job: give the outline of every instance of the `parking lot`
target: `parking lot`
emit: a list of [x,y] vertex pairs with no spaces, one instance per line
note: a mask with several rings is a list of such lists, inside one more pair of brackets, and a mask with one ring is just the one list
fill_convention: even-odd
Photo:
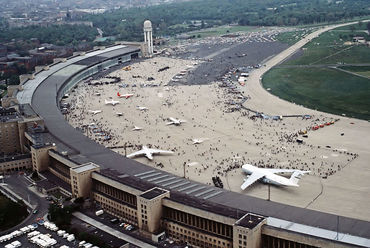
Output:
[[[91,225],[76,218],[73,218],[71,224],[74,228],[77,228],[80,232],[84,232],[88,234],[93,235],[97,237],[103,241],[108,245],[111,247],[120,247],[128,242],[123,241],[123,240],[109,234]],[[137,246],[130,244],[130,247],[137,247]]]
[[[137,227],[132,225],[132,229],[128,231],[125,227],[128,225],[124,221],[120,220],[113,216],[105,212],[97,217],[96,214],[97,208],[91,208],[82,212],[87,216],[96,220],[103,224],[130,236],[147,243],[152,245],[156,247],[179,248],[190,247],[185,242],[179,243],[174,241],[167,238],[159,243],[153,243],[150,238],[144,237],[142,233],[140,233]],[[100,230],[84,222],[84,227],[90,230],[94,230],[93,232]],[[135,246],[130,243],[130,247],[138,247],[140,246]],[[114,223],[111,222],[115,219],[119,221],[113,221]]]

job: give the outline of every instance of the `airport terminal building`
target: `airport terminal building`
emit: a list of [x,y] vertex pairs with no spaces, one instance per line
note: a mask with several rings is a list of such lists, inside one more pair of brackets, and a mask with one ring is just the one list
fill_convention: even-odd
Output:
[[364,221],[286,205],[240,194],[185,179],[126,158],[94,142],[68,124],[60,110],[60,100],[83,79],[116,65],[124,65],[141,56],[141,47],[121,44],[109,47],[101,47],[87,53],[79,54],[64,60],[59,60],[31,75],[23,77],[21,87],[11,91],[11,95],[2,102],[4,108],[0,110],[0,153],[4,155],[4,159],[0,159],[0,169],[5,173],[29,168],[40,173],[44,179],[37,183],[37,188],[44,193],[58,191],[68,196],[88,198],[95,202],[98,207],[127,223],[137,226],[142,236],[157,242],[165,237],[186,242],[195,247],[225,247],[244,248],[261,247],[265,248],[276,247],[286,248],[301,247],[370,247],[370,223]]

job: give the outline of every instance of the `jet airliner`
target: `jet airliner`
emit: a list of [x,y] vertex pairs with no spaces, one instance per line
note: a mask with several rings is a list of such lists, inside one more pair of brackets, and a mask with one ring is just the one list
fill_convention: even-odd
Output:
[[[258,180],[262,181],[262,182],[276,185],[281,186],[290,186],[299,187],[298,182],[302,175],[308,174],[311,171],[305,171],[294,169],[277,169],[261,168],[248,164],[242,165],[242,171],[249,175],[248,179],[244,179],[244,183],[241,185],[241,189],[244,190]],[[280,173],[291,173],[290,179],[283,176],[276,175]]]

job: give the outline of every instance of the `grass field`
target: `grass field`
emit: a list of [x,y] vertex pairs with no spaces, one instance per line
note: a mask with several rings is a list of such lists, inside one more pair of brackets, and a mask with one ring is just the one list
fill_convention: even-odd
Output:
[[288,32],[281,33],[276,36],[277,40],[283,43],[290,44],[288,45],[292,45],[294,44],[300,40],[306,35],[312,32],[314,30],[312,29],[299,29],[299,30]]
[[6,197],[4,195],[0,194],[0,231],[3,231],[8,229],[16,225],[26,218],[28,214],[26,206],[23,204],[16,203],[12,201]]
[[370,36],[362,30],[366,30],[366,25],[364,24],[360,25],[356,24],[351,26],[343,27],[339,29],[335,29],[322,34],[311,42],[304,46],[304,55],[294,60],[287,61],[285,64],[296,65],[321,64],[356,63],[365,63],[370,62],[370,48],[363,45],[343,45],[347,41],[352,41],[352,36],[364,36],[368,40],[370,40]]
[[348,116],[363,119],[370,120],[370,79],[355,77],[346,73],[327,68],[298,68],[293,70],[290,68],[277,68],[269,71],[263,78],[263,86],[266,88],[271,88],[271,93],[275,94],[284,99],[311,108],[340,115],[344,113]]
[[354,72],[354,73],[362,75],[370,78],[370,66],[341,66],[340,68],[347,71]]
[[[370,48],[364,45],[344,45],[344,42],[351,41],[353,36],[364,36],[366,40],[370,40],[370,36],[363,31],[366,30],[366,24],[356,25],[343,27],[324,33],[304,46],[303,55],[297,58],[287,61],[265,74],[262,85],[266,88],[271,88],[272,93],[282,98],[310,108],[340,115],[344,113],[348,116],[368,120],[370,120],[370,79],[368,79],[330,68],[329,66],[335,65],[344,70],[368,77],[370,76],[370,66],[356,66],[356,64],[370,64]],[[284,65],[322,65],[322,67],[294,68],[284,68]]]
[[200,35],[201,37],[202,38],[214,36],[219,36],[221,35],[234,33],[239,32],[249,32],[254,30],[258,28],[257,27],[247,26],[220,26],[218,27],[200,30],[198,31],[189,32],[188,34],[191,35]]

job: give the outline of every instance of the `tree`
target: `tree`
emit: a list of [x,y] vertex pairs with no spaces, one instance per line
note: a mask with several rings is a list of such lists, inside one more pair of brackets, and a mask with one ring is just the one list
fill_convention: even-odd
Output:
[[8,85],[19,85],[20,83],[19,76],[17,75],[11,75],[8,80]]
[[40,180],[39,176],[37,171],[34,171],[31,176],[31,179],[35,181]]
[[0,231],[3,231],[8,229],[16,225],[22,221],[28,215],[27,210],[27,208],[22,200],[17,201],[19,202],[14,202],[6,197],[0,193],[0,203],[1,201],[0,208]]
[[75,199],[74,202],[74,203],[79,204],[83,204],[84,202],[84,198],[83,197],[79,197]]
[[72,213],[78,209],[78,205],[74,205],[64,206],[63,208],[56,204],[50,204],[48,209],[49,215],[49,219],[53,222],[60,228],[65,230],[69,228],[71,223]]

